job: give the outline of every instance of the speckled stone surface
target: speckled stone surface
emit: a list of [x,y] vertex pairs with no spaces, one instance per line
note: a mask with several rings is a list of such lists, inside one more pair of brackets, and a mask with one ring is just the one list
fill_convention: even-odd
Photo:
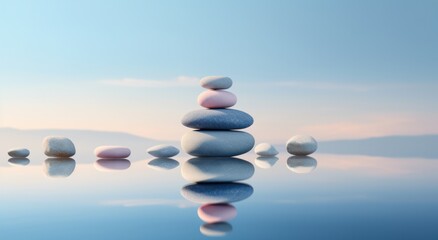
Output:
[[188,113],[184,116],[182,120],[182,124],[187,127],[196,129],[215,130],[220,130],[241,129],[246,128],[252,125],[254,121],[252,117],[248,114],[242,111],[237,110],[233,109],[203,109],[201,110],[196,110]]
[[247,184],[239,183],[201,183],[197,184],[194,184],[183,187],[181,191],[182,196],[188,200],[193,202],[202,204],[211,203],[227,203],[241,201],[250,197],[253,193],[253,187]]
[[239,131],[224,131],[202,130],[197,130],[186,133],[182,138],[181,144],[184,151],[193,156],[202,157],[229,157],[243,154],[251,150],[254,145],[254,139],[252,135],[248,133]]

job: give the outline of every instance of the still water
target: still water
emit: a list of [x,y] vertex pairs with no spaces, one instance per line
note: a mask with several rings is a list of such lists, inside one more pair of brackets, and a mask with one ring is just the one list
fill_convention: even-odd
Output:
[[293,161],[283,150],[276,159],[259,159],[253,154],[247,154],[239,157],[255,165],[255,173],[253,177],[243,182],[243,196],[238,185],[227,189],[214,189],[216,196],[222,194],[241,195],[239,201],[229,204],[238,214],[227,222],[205,223],[197,210],[202,204],[183,192],[191,184],[181,177],[181,164],[188,160],[189,156],[181,155],[173,160],[155,160],[148,158],[145,152],[135,152],[128,160],[110,161],[96,159],[91,152],[79,151],[76,156],[65,161],[48,160],[41,154],[33,154],[28,159],[14,159],[2,158],[0,166],[0,235],[2,239],[202,239],[217,236],[227,239],[438,239],[438,161],[431,159],[405,159],[347,155],[313,154],[312,159]]

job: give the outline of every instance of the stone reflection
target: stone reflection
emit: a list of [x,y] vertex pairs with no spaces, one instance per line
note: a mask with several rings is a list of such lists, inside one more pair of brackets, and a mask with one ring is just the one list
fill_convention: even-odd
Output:
[[256,166],[263,169],[268,169],[274,166],[279,159],[280,158],[276,157],[272,156],[273,157],[257,157],[254,161]]
[[233,205],[226,203],[222,203],[218,204],[205,204],[199,207],[198,210],[198,215],[201,220],[207,223],[209,223],[224,222],[229,221],[235,218],[237,214],[237,210],[236,209]]
[[152,169],[160,171],[165,171],[174,169],[178,167],[179,166],[179,162],[174,159],[170,158],[155,158],[148,162],[148,167],[150,167]]
[[200,230],[200,232],[206,236],[213,237],[219,237],[227,235],[228,233],[232,231],[232,225],[226,222],[218,222],[216,223],[208,223],[201,225]]
[[70,158],[49,158],[45,160],[44,165],[44,170],[45,174],[49,177],[56,178],[65,178],[70,176],[74,171],[76,165],[76,161],[74,159]]
[[183,197],[192,202],[201,204],[216,203],[225,203],[236,202],[244,200],[250,197],[253,193],[253,188],[251,185],[242,183],[201,183],[188,185],[182,188],[181,193]]
[[8,160],[8,163],[13,166],[24,167],[22,166],[27,166],[30,162],[31,161],[27,158],[21,157],[13,157]]
[[288,169],[296,173],[300,174],[304,174],[312,172],[317,166],[317,161],[315,158],[308,156],[290,156],[287,161],[287,165]]
[[94,164],[95,169],[102,172],[113,172],[122,171],[127,169],[131,166],[131,162],[129,160],[125,159],[98,159]]

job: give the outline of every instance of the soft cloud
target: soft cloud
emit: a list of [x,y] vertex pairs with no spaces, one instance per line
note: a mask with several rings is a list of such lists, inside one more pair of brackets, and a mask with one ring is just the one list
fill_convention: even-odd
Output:
[[155,88],[178,87],[193,86],[197,86],[199,83],[199,78],[195,77],[183,76],[179,76],[172,80],[161,80],[145,79],[125,78],[121,79],[105,80],[100,81],[101,84],[117,86],[130,87],[136,87]]
[[180,208],[186,208],[191,207],[196,205],[192,203],[185,200],[179,199],[172,200],[170,199],[124,199],[120,200],[113,200],[105,201],[101,203],[102,205],[113,206],[133,207],[148,206],[174,206]]

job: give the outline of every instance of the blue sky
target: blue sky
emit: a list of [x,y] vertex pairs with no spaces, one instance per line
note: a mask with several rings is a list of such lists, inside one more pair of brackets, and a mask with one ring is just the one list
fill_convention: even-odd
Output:
[[432,1],[116,1],[0,1],[0,70],[1,96],[0,127],[35,128],[78,128],[125,131],[155,138],[175,139],[185,130],[178,125],[182,114],[196,107],[196,97],[202,90],[195,82],[204,75],[224,75],[232,77],[236,84],[231,90],[238,96],[239,104],[235,107],[251,112],[256,118],[256,125],[250,130],[261,139],[280,141],[297,132],[313,134],[321,138],[354,138],[378,135],[438,133],[433,123],[438,119],[435,103],[438,99],[435,95],[438,88],[438,2]]

